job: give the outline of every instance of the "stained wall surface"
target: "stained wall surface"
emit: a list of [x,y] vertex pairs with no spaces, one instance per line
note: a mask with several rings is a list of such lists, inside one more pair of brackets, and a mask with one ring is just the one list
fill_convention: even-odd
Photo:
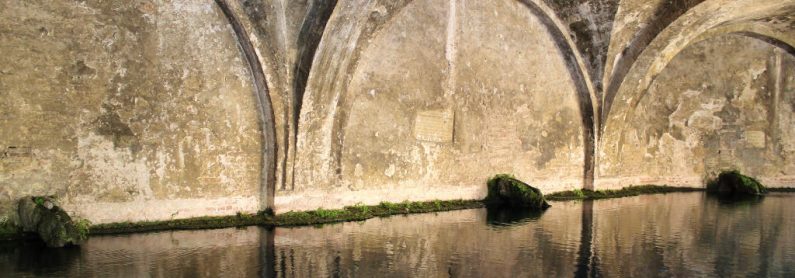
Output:
[[444,199],[475,199],[484,197],[486,180],[497,173],[510,173],[548,193],[578,188],[603,189],[650,183],[697,187],[717,171],[735,168],[757,176],[770,186],[795,187],[793,157],[793,94],[795,70],[795,0],[584,0],[564,1],[542,0],[362,0],[40,1],[0,1],[0,221],[13,217],[13,203],[24,195],[56,195],[69,211],[96,223],[172,219],[273,209],[277,212],[392,202]]
[[97,223],[233,214],[238,211],[259,211],[260,135],[249,71],[241,58],[233,32],[213,1],[0,1],[0,139],[0,216],[13,212],[15,201],[25,195],[56,195],[68,211]]
[[725,35],[694,44],[675,57],[655,80],[649,90],[629,111],[625,121],[609,121],[599,152],[597,188],[615,188],[633,184],[665,184],[679,186],[699,186],[722,170],[736,169],[760,178],[767,186],[790,186],[795,183],[795,151],[793,147],[795,124],[793,114],[795,58],[776,47],[761,40],[739,35]]
[[[323,95],[336,92],[309,87],[311,106],[304,106],[315,114],[305,114],[302,123],[303,146],[299,143],[295,190],[277,194],[276,204],[277,212],[303,206],[334,207],[358,203],[373,204],[383,201],[450,199],[473,199],[485,197],[485,181],[497,173],[511,173],[545,191],[557,191],[579,188],[583,180],[583,135],[580,110],[575,89],[562,56],[546,28],[532,12],[516,1],[459,1],[451,6],[447,1],[412,1],[396,15],[364,46],[347,87],[339,88],[338,97],[323,99]],[[322,126],[328,121],[339,121],[331,132],[324,134],[312,126]],[[346,78],[324,73],[325,68],[317,68],[312,78]],[[311,165],[328,168],[327,172],[319,171]],[[313,151],[324,148],[330,149],[329,153]]]

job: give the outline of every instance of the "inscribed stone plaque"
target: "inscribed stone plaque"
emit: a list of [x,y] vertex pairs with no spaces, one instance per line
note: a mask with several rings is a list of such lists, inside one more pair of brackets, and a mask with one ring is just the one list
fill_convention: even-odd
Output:
[[32,148],[30,147],[8,146],[5,151],[1,152],[0,153],[0,157],[28,157],[32,156]]
[[454,115],[452,111],[438,110],[433,111],[421,111],[416,114],[414,129],[415,138],[418,140],[443,143],[446,142],[451,142],[453,138],[453,133]]
[[754,148],[765,148],[766,144],[766,135],[764,131],[745,131],[744,135],[747,146]]

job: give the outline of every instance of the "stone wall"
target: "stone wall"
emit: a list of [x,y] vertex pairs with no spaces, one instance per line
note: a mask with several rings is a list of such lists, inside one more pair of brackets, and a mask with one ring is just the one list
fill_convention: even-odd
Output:
[[0,160],[0,213],[8,214],[15,200],[25,195],[57,195],[67,210],[98,223],[119,221],[160,219],[233,214],[237,211],[259,211],[260,134],[249,70],[239,52],[233,31],[214,2],[206,1],[3,1],[0,5]]
[[[386,201],[449,199],[473,199],[485,197],[485,181],[497,173],[512,173],[546,191],[555,191],[579,188],[583,181],[583,135],[580,109],[576,89],[568,73],[564,59],[542,22],[520,2],[505,0],[486,3],[479,1],[442,1],[418,0],[406,5],[363,44],[347,74],[348,84],[328,90],[319,85],[338,81],[339,66],[320,64],[312,71],[301,121],[297,154],[295,187],[288,191],[277,192],[276,210],[298,209],[302,207],[332,207],[360,202],[370,204]],[[338,25],[351,24],[348,18],[332,18],[327,36],[341,37],[345,34],[333,33]],[[340,46],[320,45],[325,49],[346,47],[349,41],[336,41]],[[335,51],[319,55],[339,55]]]
[[792,186],[795,182],[795,152],[793,148],[795,124],[792,107],[795,88],[792,82],[795,63],[795,57],[761,40],[738,35],[725,35],[694,44],[684,50],[657,76],[649,90],[631,109],[631,113],[623,123],[616,122],[605,132],[599,157],[597,185],[606,188],[619,188],[628,184],[666,184],[680,186],[703,185],[706,178],[713,177],[721,170],[736,169],[760,178],[767,186]]
[[581,188],[593,189],[616,188],[647,182],[700,187],[703,178],[721,169],[736,168],[759,176],[771,186],[795,186],[792,141],[795,35],[795,0],[597,0],[593,1],[511,0],[487,1],[463,0],[254,0],[26,1],[0,0],[0,215],[11,215],[14,200],[26,195],[57,195],[69,210],[96,223],[169,219],[273,209],[277,212],[412,200],[479,198],[485,196],[485,180],[498,173],[511,173],[547,192]]

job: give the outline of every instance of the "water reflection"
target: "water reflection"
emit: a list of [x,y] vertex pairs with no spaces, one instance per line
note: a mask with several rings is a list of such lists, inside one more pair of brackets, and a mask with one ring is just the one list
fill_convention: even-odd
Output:
[[580,236],[580,246],[578,251],[577,264],[575,273],[575,277],[582,277],[597,276],[598,272],[593,264],[596,260],[594,259],[592,251],[593,231],[593,201],[589,200],[583,202],[582,209],[582,222]]
[[[31,240],[16,242],[0,242],[0,250],[4,250],[0,255],[0,259],[8,263],[7,256],[13,256],[13,264],[11,267],[21,272],[25,272],[38,275],[47,275],[55,272],[63,266],[73,264],[80,256],[80,247],[73,247],[54,249],[47,248],[44,242]],[[2,269],[6,269],[4,264],[0,264]]]
[[238,277],[381,277],[385,276],[456,277],[529,277],[675,276],[795,276],[795,195],[774,193],[761,201],[724,203],[699,193],[679,193],[587,202],[557,202],[543,214],[483,209],[371,219],[367,221],[311,227],[269,229],[256,227],[199,231],[179,231],[117,236],[94,237],[80,248],[48,249],[34,242],[7,242],[0,245],[0,271],[11,276],[74,276],[129,277],[134,276],[205,277],[229,276]]
[[491,207],[487,209],[486,224],[498,227],[505,226],[511,226],[522,225],[528,222],[538,220],[545,211],[530,210],[528,209],[513,209],[505,207]]
[[350,276],[379,277],[387,273],[397,277],[416,276],[440,276],[511,277],[516,275],[527,276],[568,276],[576,255],[577,237],[579,226],[579,205],[573,202],[560,205],[525,225],[498,226],[488,225],[488,211],[484,209],[374,219],[363,222],[328,226],[321,228],[276,229],[276,263],[279,276],[325,276],[337,274],[344,277]]

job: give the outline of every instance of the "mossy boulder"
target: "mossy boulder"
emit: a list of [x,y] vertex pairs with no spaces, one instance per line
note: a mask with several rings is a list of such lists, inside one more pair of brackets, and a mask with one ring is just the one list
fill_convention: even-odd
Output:
[[488,205],[505,206],[519,208],[527,208],[537,210],[544,210],[550,207],[540,190],[529,185],[509,175],[502,174],[496,176],[488,181],[488,195],[485,201]]
[[707,184],[707,192],[710,194],[717,195],[723,197],[760,196],[767,193],[767,189],[757,180],[751,177],[742,174],[738,171],[727,171],[719,174],[717,178],[710,180]]
[[88,223],[81,221],[73,221],[71,217],[59,206],[53,198],[47,197],[25,197],[19,200],[18,209],[20,224],[23,231],[29,233],[36,233],[50,247],[62,247],[68,245],[79,245],[87,238],[88,230]]

